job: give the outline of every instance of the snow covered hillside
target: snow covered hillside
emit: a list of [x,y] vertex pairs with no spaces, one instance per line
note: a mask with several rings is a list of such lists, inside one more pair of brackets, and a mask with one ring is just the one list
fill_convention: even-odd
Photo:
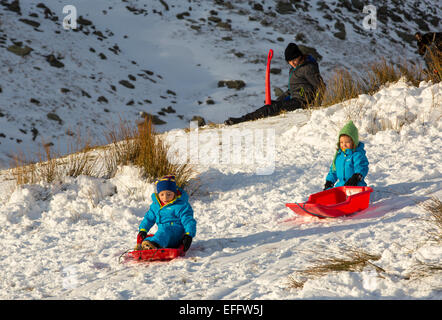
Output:
[[[417,89],[400,81],[371,96],[365,95],[329,108],[311,111],[299,110],[274,117],[229,127],[207,128],[186,132],[179,128],[165,133],[169,140],[175,142],[177,152],[184,152],[193,139],[198,139],[199,153],[194,157],[201,184],[198,189],[189,189],[197,224],[197,234],[186,256],[167,263],[119,263],[119,255],[135,245],[138,226],[149,205],[153,186],[142,180],[134,167],[122,167],[114,178],[106,180],[84,176],[64,179],[62,183],[15,186],[11,181],[5,180],[1,183],[0,222],[0,268],[2,275],[0,282],[0,299],[7,299],[317,299],[331,298],[356,299],[442,299],[442,280],[440,269],[442,254],[441,244],[434,239],[435,225],[420,204],[434,196],[442,198],[442,128],[441,85],[422,82]],[[334,153],[338,130],[351,118],[359,128],[361,141],[365,142],[370,168],[366,181],[374,190],[369,208],[350,217],[322,220],[297,216],[284,206],[286,202],[305,201],[309,194],[321,191]],[[300,272],[315,266],[315,260],[348,255],[353,250],[369,254],[373,257],[362,270],[305,274]],[[225,162],[218,152],[222,135],[233,133],[244,136],[249,143],[233,150],[241,155],[237,163]],[[266,146],[247,138],[265,137]],[[274,157],[259,157],[263,149]],[[295,288],[295,281],[303,284]]]
[[[438,1],[370,1],[377,9],[376,29],[365,29],[363,23],[370,12],[364,12],[363,1],[355,0],[337,1],[316,1],[183,0],[79,0],[68,2],[60,0],[0,0],[0,167],[9,167],[12,154],[21,151],[32,157],[45,144],[51,145],[54,151],[66,153],[66,141],[80,132],[83,137],[91,136],[96,143],[104,143],[103,133],[122,118],[134,122],[147,113],[157,116],[159,131],[188,127],[191,119],[198,115],[208,122],[222,123],[228,116],[238,116],[261,106],[264,100],[264,83],[267,52],[272,48],[275,53],[272,63],[272,87],[285,88],[287,81],[287,69],[282,52],[289,42],[295,41],[317,57],[324,77],[337,66],[357,74],[367,63],[381,57],[393,60],[400,58],[421,61],[412,38],[417,30],[425,32],[438,30],[441,13]],[[75,6],[78,18],[77,30],[64,30],[62,21],[69,14],[62,9],[68,4]],[[241,80],[246,86],[238,89],[219,86],[219,82],[225,80]]]

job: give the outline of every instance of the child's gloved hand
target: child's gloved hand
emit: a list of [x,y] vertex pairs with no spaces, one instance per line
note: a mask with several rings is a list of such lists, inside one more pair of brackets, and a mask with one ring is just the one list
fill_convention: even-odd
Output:
[[362,179],[362,175],[358,173],[355,173],[350,177],[344,185],[345,186],[357,186],[358,182],[360,182]]
[[332,188],[334,185],[335,184],[330,181],[326,181],[325,186],[324,184],[324,189],[322,190],[326,190]]
[[137,236],[137,244],[141,244],[143,241],[147,236],[147,232],[145,231],[140,231]]
[[182,241],[183,247],[184,245],[183,250],[186,251],[189,249],[192,242],[192,237],[190,235],[186,234],[183,237]]

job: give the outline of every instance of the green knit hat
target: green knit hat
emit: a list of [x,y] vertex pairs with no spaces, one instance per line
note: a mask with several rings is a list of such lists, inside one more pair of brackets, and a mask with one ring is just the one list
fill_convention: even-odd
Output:
[[359,139],[358,130],[356,126],[354,125],[353,121],[350,120],[340,131],[338,136],[337,149],[333,161],[333,169],[335,172],[336,168],[335,163],[338,153],[340,146],[339,140],[341,136],[342,135],[346,135],[350,137],[353,141],[354,146],[353,148],[357,147],[359,143]]

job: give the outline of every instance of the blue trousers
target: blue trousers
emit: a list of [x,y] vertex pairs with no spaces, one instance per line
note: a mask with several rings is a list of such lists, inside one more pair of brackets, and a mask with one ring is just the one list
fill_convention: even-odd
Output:
[[151,237],[146,239],[147,240],[155,242],[163,248],[178,248],[181,243],[184,233],[184,228],[182,225],[175,223],[168,223],[164,224],[159,224],[157,232]]

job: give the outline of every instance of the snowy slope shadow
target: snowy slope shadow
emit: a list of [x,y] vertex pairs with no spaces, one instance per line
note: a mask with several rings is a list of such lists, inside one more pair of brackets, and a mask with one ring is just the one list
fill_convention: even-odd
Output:
[[[233,256],[243,253],[255,250],[259,251],[268,246],[280,246],[283,242],[285,247],[292,241],[298,245],[303,242],[308,241],[311,239],[329,235],[341,233],[347,231],[358,230],[370,227],[374,227],[391,222],[397,222],[404,219],[408,219],[414,215],[409,214],[402,214],[380,219],[370,219],[355,223],[342,224],[342,219],[339,225],[316,226],[311,228],[303,229],[280,230],[274,231],[264,231],[244,236],[225,238],[214,238],[207,240],[198,240],[193,248],[189,252],[191,256],[208,257],[217,256],[214,258]],[[404,207],[408,206],[405,203]]]
[[406,182],[389,185],[372,186],[374,191],[371,197],[373,203],[374,202],[388,198],[393,198],[397,196],[403,196],[407,195],[414,194],[419,190],[428,190],[428,194],[432,193],[442,188],[442,180],[434,180],[436,181],[414,182]]
[[419,182],[401,183],[390,185],[386,187],[373,187],[373,192],[370,199],[370,207],[351,216],[352,219],[380,218],[390,212],[400,210],[408,206],[415,206],[415,205],[426,201],[430,199],[430,197],[422,196],[415,196],[416,190],[428,190],[427,193],[430,194],[441,188],[442,183],[441,179],[433,182]]
[[375,202],[370,204],[369,208],[356,213],[348,217],[352,219],[363,219],[380,218],[392,212],[400,210],[406,207],[416,205],[416,202],[421,202],[425,201],[429,199],[429,197],[420,197],[418,198],[410,196],[396,196],[391,198]]
[[[222,192],[231,192],[238,189],[245,189],[249,187],[255,187],[258,185],[264,185],[269,190],[286,186],[288,184],[293,185],[305,175],[306,170],[311,170],[311,167],[301,164],[295,166],[293,165],[281,167],[276,167],[271,174],[265,175],[256,174],[255,172],[224,173],[218,169],[211,168],[206,171],[199,174],[199,179],[205,182],[203,188],[215,193]],[[311,192],[318,192],[322,185],[316,185],[312,184],[305,187],[311,187]]]

